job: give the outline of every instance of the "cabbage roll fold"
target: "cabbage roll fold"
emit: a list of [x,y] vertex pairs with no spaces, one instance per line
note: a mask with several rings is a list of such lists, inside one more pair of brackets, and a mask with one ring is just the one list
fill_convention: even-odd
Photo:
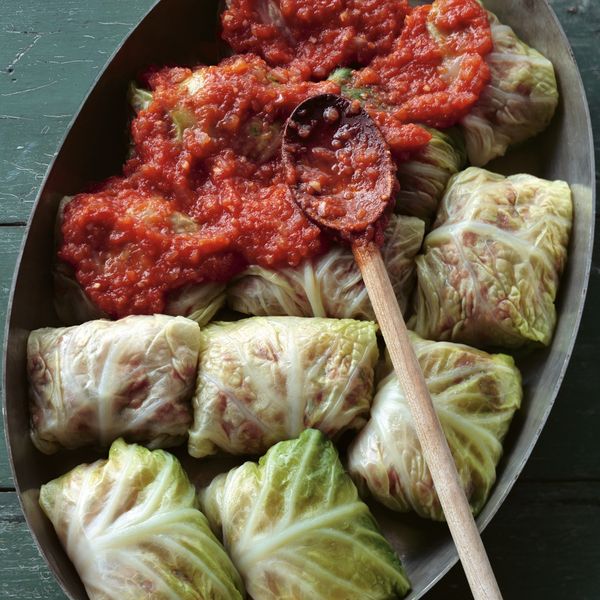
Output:
[[200,329],[196,323],[184,317],[155,316],[132,316],[115,322],[99,320],[68,328],[46,328],[32,331],[28,340],[28,375],[30,387],[31,435],[33,442],[40,451],[50,454],[62,447],[71,449],[87,445],[107,446],[121,435],[131,441],[143,442],[151,447],[165,447],[184,442],[192,417],[189,402],[193,390],[200,346]]
[[306,428],[317,428],[332,438],[344,431],[360,429],[367,420],[373,393],[374,368],[378,357],[376,324],[364,321],[286,317],[256,317],[235,322],[210,324],[202,332],[202,337],[197,385],[193,400],[194,422],[189,434],[189,453],[196,458],[216,453],[219,449],[232,454],[260,454],[279,441],[296,437]]
[[249,462],[218,477],[201,494],[202,506],[214,530],[222,535],[225,546],[245,581],[248,592],[254,600],[333,600],[387,600],[404,597],[410,586],[399,559],[381,533],[367,506],[360,500],[353,482],[343,469],[334,446],[319,431],[307,430],[298,439],[277,444],[257,463]]
[[[411,333],[411,341],[429,389],[435,409],[450,447],[465,494],[475,515],[483,508],[496,478],[496,467],[502,455],[502,442],[515,412],[520,406],[522,398],[521,376],[511,357],[502,354],[492,355],[460,344],[426,341]],[[370,421],[354,440],[348,451],[348,470],[361,491],[367,491],[388,508],[401,512],[414,511],[423,517],[439,521],[444,520],[443,512],[417,436],[408,404],[387,356],[385,376],[379,384],[372,408]]]
[[431,233],[426,237],[422,256],[417,257],[418,290],[416,297],[416,318],[412,321],[413,330],[426,339],[458,341],[480,347],[497,347],[516,348],[529,343],[550,344],[556,321],[555,301],[560,277],[567,259],[567,249],[572,225],[573,211],[570,188],[565,182],[543,180],[530,175],[501,176],[478,168],[470,168],[453,178],[442,201],[437,220]]
[[425,148],[411,155],[408,160],[397,163],[397,175],[400,185],[400,191],[397,197],[395,210],[397,213],[415,216],[430,224],[435,218],[439,202],[443,195],[450,177],[464,168],[466,163],[466,152],[463,136],[458,128],[454,128],[443,131],[427,128],[432,138]]
[[169,295],[165,308],[165,314],[173,316],[182,316],[194,321],[202,327],[211,321],[218,311],[225,306],[226,300],[226,285],[216,282],[203,282],[205,283],[191,284],[179,289]]
[[[306,261],[296,268],[269,269],[254,265],[250,267],[230,284],[227,294],[229,306],[238,312],[262,316],[290,316],[347,318],[375,321],[375,316],[366,289],[350,248],[336,245],[323,255]],[[421,247],[424,235],[424,223],[417,218],[393,215],[385,234],[385,243],[382,249],[382,255],[401,309],[405,310],[414,287],[415,264],[414,259]]]
[[241,579],[222,546],[212,533],[206,518],[199,510],[195,490],[175,457],[161,450],[150,451],[145,448],[118,440],[111,447],[108,459],[77,467],[65,475],[41,487],[40,504],[51,521],[62,544],[77,570],[91,600],[173,600],[243,600],[245,593]]
[[511,28],[501,23],[495,15],[488,13],[492,33],[493,51],[485,57],[491,73],[491,81],[484,89],[477,103],[460,124],[465,137],[470,164],[477,166],[483,166],[493,159],[504,155],[510,146],[523,142],[545,130],[557,109],[559,96],[553,64],[541,54],[520,40]]

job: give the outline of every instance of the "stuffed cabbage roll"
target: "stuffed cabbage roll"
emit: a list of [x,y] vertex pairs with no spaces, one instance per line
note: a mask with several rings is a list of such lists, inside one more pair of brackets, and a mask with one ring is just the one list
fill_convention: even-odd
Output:
[[[412,333],[411,341],[423,372],[437,413],[454,458],[461,483],[474,514],[479,513],[486,501],[496,477],[496,466],[502,454],[502,442],[515,412],[520,406],[522,397],[521,378],[512,358],[506,355],[491,355],[467,346],[444,342],[425,341]],[[375,498],[389,508],[403,512],[413,510],[423,517],[438,520],[445,518],[414,427],[408,404],[388,359],[387,375],[380,383],[372,406],[371,419],[350,446],[348,457],[348,469],[360,489],[368,489]]]
[[476,166],[483,166],[493,159],[505,154],[509,146],[523,142],[543,131],[551,121],[558,104],[558,90],[553,64],[541,54],[521,41],[510,27],[501,24],[495,15],[489,13],[493,44],[493,51],[485,57],[491,73],[491,81],[483,91],[478,102],[461,123],[466,142],[470,163]]
[[40,491],[40,504],[51,521],[62,544],[77,570],[91,600],[172,600],[242,600],[245,596],[242,580],[222,546],[212,533],[206,518],[199,510],[195,490],[178,462],[172,455],[160,450],[150,451],[145,448],[118,440],[111,447],[108,459],[80,466],[63,476],[43,486]]
[[363,321],[285,317],[256,317],[235,322],[210,324],[202,332],[202,337],[197,385],[193,400],[194,422],[189,434],[189,453],[196,458],[215,453],[219,449],[232,454],[260,454],[279,441],[296,437],[306,428],[315,427],[332,438],[346,430],[359,429],[367,420],[373,393],[374,368],[378,357],[375,323]]
[[515,175],[507,178],[478,168],[471,168],[452,178],[443,200],[433,231],[426,237],[422,256],[417,257],[418,289],[416,300],[416,317],[412,323],[413,329],[424,338],[462,342],[477,346],[515,348],[531,342],[549,345],[556,322],[555,300],[560,279],[567,257],[567,248],[572,225],[573,209],[569,186],[563,181],[546,181],[530,175]]
[[[111,318],[95,305],[78,282],[71,266],[56,259],[53,269],[54,303],[55,310],[62,324],[67,325],[78,325],[91,320]],[[209,322],[224,305],[226,299],[224,283],[204,282],[185,286],[171,293],[166,299],[164,313],[168,315],[186,317],[197,322],[201,327]],[[60,247],[62,236],[61,229],[64,210],[73,197],[63,197],[60,204],[55,225],[56,248]],[[173,216],[173,232],[179,232],[191,227],[197,227],[190,218],[183,214],[175,212]],[[140,99],[136,102],[143,102],[144,90],[136,90],[134,97]]]
[[397,213],[415,216],[429,223],[433,222],[439,204],[450,177],[463,169],[466,163],[466,152],[463,138],[458,128],[452,128],[443,132],[435,129],[427,129],[433,137],[426,147],[410,156],[409,160],[397,163],[397,175],[400,185],[400,191],[397,197],[395,209]]
[[[62,324],[69,325],[78,325],[91,320],[106,319],[110,317],[97,307],[77,282],[70,266],[58,261],[53,268],[53,278],[55,301],[55,310]],[[173,316],[182,316],[194,321],[201,326],[210,322],[218,311],[226,304],[226,286],[220,283],[212,282],[191,284],[180,289],[170,295],[167,299],[165,307],[165,314]]]
[[[367,320],[375,320],[375,316],[359,270],[349,247],[335,246],[323,255],[306,261],[296,268],[268,269],[256,265],[250,267],[230,285],[227,294],[230,307],[242,313],[265,316],[286,315],[290,316],[347,318]],[[414,258],[421,248],[424,234],[424,224],[420,219],[393,215],[387,228],[385,244],[382,249],[382,255],[401,309],[405,310],[414,287]]]
[[193,390],[200,346],[200,329],[196,323],[184,317],[155,316],[132,316],[115,322],[99,320],[68,328],[34,330],[29,336],[27,368],[30,388],[31,438],[40,451],[50,454],[62,447],[71,449],[87,445],[108,445],[121,435],[132,441],[144,442],[151,447],[166,447],[184,442],[192,417],[189,402]]
[[202,506],[214,530],[222,535],[225,546],[245,581],[248,592],[254,600],[380,600],[404,597],[410,586],[399,559],[380,531],[368,508],[360,499],[351,478],[344,472],[334,447],[319,431],[307,430],[298,439],[277,444],[257,463],[250,462],[217,477],[201,494]]

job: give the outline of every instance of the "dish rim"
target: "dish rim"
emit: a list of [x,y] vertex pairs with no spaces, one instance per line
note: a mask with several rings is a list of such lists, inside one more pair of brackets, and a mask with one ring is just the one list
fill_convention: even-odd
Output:
[[[570,42],[553,8],[547,0],[542,0],[542,4],[560,33],[560,45],[568,50],[568,55],[574,69],[577,88],[576,92],[584,101],[584,118],[588,139],[592,186],[591,191],[591,216],[584,240],[586,252],[583,268],[583,286],[579,293],[579,301],[574,319],[574,328],[570,335],[568,345],[564,347],[562,363],[550,397],[545,406],[538,424],[526,450],[518,457],[516,473],[509,479],[500,494],[486,503],[485,516],[476,519],[479,532],[483,531],[495,516],[520,476],[534,449],[545,426],[558,395],[571,360],[585,307],[593,256],[597,191],[594,182],[596,163],[593,132],[589,102],[579,67]],[[50,163],[39,188],[24,230],[12,277],[6,312],[4,337],[2,347],[3,386],[2,395],[2,413],[4,421],[4,435],[13,483],[17,497],[29,531],[40,554],[65,596],[72,600],[77,600],[68,590],[63,579],[53,567],[48,553],[34,532],[30,516],[25,508],[23,494],[17,475],[8,423],[8,369],[7,362],[15,293],[24,253],[32,225],[56,162],[60,159],[61,152],[88,100],[128,41],[160,5],[168,0],[155,0],[108,57],[104,65],[86,92],[57,145],[57,151]],[[459,560],[455,548],[453,555],[418,594],[411,592],[405,600],[417,600],[433,588]]]

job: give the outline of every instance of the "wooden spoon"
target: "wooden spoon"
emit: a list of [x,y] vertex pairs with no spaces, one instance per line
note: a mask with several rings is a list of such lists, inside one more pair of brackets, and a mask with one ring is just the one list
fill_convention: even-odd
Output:
[[362,275],[397,376],[410,408],[416,431],[451,533],[455,543],[475,600],[501,599],[501,595],[458,475],[454,461],[436,413],[423,375],[409,339],[406,327],[377,244],[381,241],[388,215],[393,207],[393,196],[396,186],[395,169],[389,149],[377,127],[356,101],[351,101],[336,95],[327,94],[313,97],[299,105],[289,119],[284,130],[282,156],[288,182],[293,190],[297,204],[311,220],[337,237],[349,242]]

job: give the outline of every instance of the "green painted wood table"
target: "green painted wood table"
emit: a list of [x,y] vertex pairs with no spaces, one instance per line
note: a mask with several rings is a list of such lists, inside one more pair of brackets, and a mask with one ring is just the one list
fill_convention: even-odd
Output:
[[[600,300],[600,255],[596,251],[587,306],[577,346],[561,392],[538,446],[512,493],[483,536],[506,599],[556,599],[595,600],[600,598],[600,416],[597,391],[600,381],[600,319],[595,310]],[[110,55],[154,0],[58,0],[43,2],[36,0],[1,0],[0,10],[0,326],[2,330],[11,280],[26,223],[45,172],[74,113]],[[57,600],[65,598],[39,554],[24,521],[13,486],[3,439],[0,443],[0,598]],[[600,143],[600,0],[551,0],[572,44],[586,85],[596,130],[596,149]],[[432,600],[469,598],[469,593],[461,569],[457,567],[426,597]]]

